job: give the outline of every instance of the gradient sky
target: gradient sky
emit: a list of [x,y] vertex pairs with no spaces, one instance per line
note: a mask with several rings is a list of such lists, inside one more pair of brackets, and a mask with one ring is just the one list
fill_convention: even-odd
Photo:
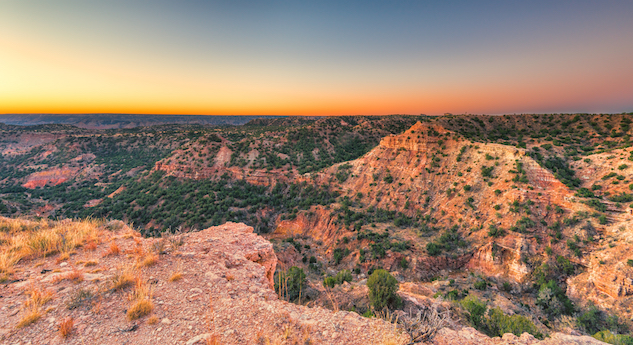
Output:
[[99,112],[177,114],[264,114],[297,115],[489,113],[612,112],[633,111],[633,1],[420,1],[183,1],[1,0],[0,5],[0,113],[94,113]]

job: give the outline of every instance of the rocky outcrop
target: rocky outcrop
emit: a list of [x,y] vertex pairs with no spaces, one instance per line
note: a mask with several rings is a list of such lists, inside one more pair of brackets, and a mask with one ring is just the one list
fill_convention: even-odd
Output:
[[588,336],[569,335],[561,333],[555,333],[550,335],[550,337],[540,341],[533,336],[527,333],[523,333],[520,337],[510,333],[506,333],[500,338],[490,338],[472,328],[469,327],[458,330],[444,328],[438,331],[435,337],[430,343],[436,345],[452,345],[456,344],[465,345],[555,345],[602,345],[607,344]]
[[[407,338],[395,331],[391,325],[379,319],[365,318],[356,313],[343,311],[336,312],[318,307],[312,308],[280,300],[272,287],[277,260],[270,243],[254,233],[252,228],[242,224],[229,223],[198,232],[160,239],[144,239],[126,226],[105,224],[97,247],[81,248],[65,262],[54,255],[34,262],[22,260],[16,268],[15,279],[3,287],[0,303],[0,343],[119,344],[201,344],[211,336],[222,344],[310,343],[315,344],[364,344],[387,341],[404,342]],[[125,318],[131,303],[128,298],[133,295],[134,285],[114,290],[111,282],[127,270],[133,273],[138,283],[151,289],[152,314],[132,321]],[[34,323],[22,328],[15,327],[26,312],[22,307],[33,289],[51,292],[51,300],[43,303],[47,313]],[[74,323],[70,338],[64,339],[56,334],[59,323],[70,316]],[[112,246],[118,247],[121,254],[112,254]],[[175,272],[181,275],[181,279],[173,279]],[[81,278],[67,279],[68,274]],[[146,257],[154,258],[148,263],[144,261]]]
[[[577,275],[568,279],[567,284],[567,294],[577,302],[582,303],[589,301],[607,310],[618,310],[618,314],[622,317],[631,318],[633,315],[631,311],[633,291],[633,268],[628,264],[633,257],[627,243],[616,245],[619,241],[613,239],[611,243],[603,241],[600,250],[594,251],[590,257],[586,259],[586,267],[584,271]],[[609,229],[612,236],[616,236],[623,240],[631,235],[630,231],[625,228],[623,233],[616,229]],[[622,238],[612,232],[619,232]]]
[[277,259],[271,243],[264,240],[253,232],[253,228],[242,223],[236,223],[228,222],[221,226],[213,227],[197,233],[190,233],[188,244],[184,249],[189,253],[213,253],[219,256],[225,257],[224,262],[224,267],[231,268],[241,266],[238,262],[240,257],[258,264],[264,269],[263,275],[268,282],[268,286],[272,289],[274,285],[273,277],[277,263]]
[[73,167],[66,167],[62,168],[54,168],[44,171],[34,173],[28,176],[25,183],[22,186],[26,188],[33,189],[37,187],[42,187],[46,185],[50,185],[55,186],[65,182],[75,177],[80,169]]
[[531,271],[523,260],[529,253],[529,243],[522,237],[512,235],[508,235],[501,239],[484,245],[476,250],[472,258],[468,263],[467,268],[471,270],[476,271],[491,277],[499,277],[508,278],[520,283],[523,283],[528,277]]

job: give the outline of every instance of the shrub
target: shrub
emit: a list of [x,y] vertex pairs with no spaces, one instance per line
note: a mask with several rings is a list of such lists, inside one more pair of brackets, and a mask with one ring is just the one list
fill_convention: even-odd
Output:
[[606,216],[602,214],[602,215],[599,216],[598,219],[599,224],[604,225],[608,223],[608,220]]
[[484,319],[485,327],[485,332],[492,337],[500,337],[507,333],[512,333],[519,337],[522,333],[526,332],[533,335],[537,338],[542,339],[543,336],[533,322],[525,316],[517,315],[508,316],[499,308],[493,308],[488,311],[488,316]]
[[335,277],[326,277],[323,282],[323,286],[326,287],[333,288],[336,284],[336,280],[333,278]]
[[494,166],[488,167],[484,166],[483,165],[481,169],[482,171],[482,177],[493,177],[492,174],[493,169],[494,171]]
[[439,245],[433,242],[429,242],[426,246],[426,249],[429,255],[434,256],[440,255],[442,251],[442,247]]
[[403,269],[407,269],[409,265],[409,264],[405,257],[403,257],[399,262],[399,267]]
[[577,321],[579,326],[583,328],[587,333],[592,334],[600,331],[604,322],[604,315],[599,309],[592,305],[586,310],[577,317]]
[[513,291],[512,290],[512,285],[508,282],[504,282],[501,287],[502,291],[509,292]]
[[614,334],[609,330],[605,330],[596,333],[592,336],[596,339],[610,344],[621,345],[633,345],[633,337],[629,335]]
[[399,297],[396,293],[399,287],[399,285],[397,281],[390,273],[383,269],[377,269],[372,273],[367,282],[367,285],[369,289],[369,297],[371,305],[374,307],[374,310],[381,310],[387,307],[398,307],[401,305],[401,301]]
[[461,303],[468,313],[468,320],[476,329],[481,330],[484,324],[484,318],[487,307],[486,303],[473,296],[467,296]]
[[486,289],[488,285],[486,281],[482,279],[479,279],[473,284],[474,288],[475,288],[479,290],[486,290]]
[[489,227],[489,231],[488,234],[490,237],[494,237],[494,238],[503,236],[505,235],[505,231],[506,230],[497,228],[495,225],[491,224]]
[[558,286],[554,280],[550,280],[546,283],[541,285],[537,295],[537,300],[536,304],[546,313],[550,316],[554,317],[563,314],[569,315],[574,311],[574,307],[572,303],[566,295],[564,291]]
[[341,272],[340,270],[334,278],[337,284],[341,284],[345,282],[351,282],[352,280],[351,272],[348,270],[342,270]]
[[483,332],[492,337],[500,337],[506,333],[512,333],[518,336],[525,332],[529,333],[540,339],[544,336],[538,329],[533,322],[524,316],[518,315],[507,316],[501,309],[497,308],[489,309],[486,303],[471,295],[464,299],[461,304],[468,313],[469,322],[478,330]]

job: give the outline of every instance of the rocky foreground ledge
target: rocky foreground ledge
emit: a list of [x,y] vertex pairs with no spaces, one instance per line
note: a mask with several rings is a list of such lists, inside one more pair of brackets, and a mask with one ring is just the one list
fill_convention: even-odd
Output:
[[[306,307],[279,300],[272,286],[277,260],[271,243],[253,233],[253,228],[243,224],[229,223],[197,232],[161,239],[145,239],[122,223],[117,226],[109,225],[100,230],[98,243],[83,245],[68,258],[55,255],[39,259],[23,260],[17,264],[11,279],[0,286],[0,343],[5,344],[262,344],[406,344],[408,337],[400,333],[390,324],[378,319],[368,319],[351,312]],[[603,344],[593,338],[556,334],[540,342],[527,334],[517,337],[508,333],[502,338],[491,339],[471,328],[452,329],[442,328],[430,344]],[[151,303],[151,311],[139,318],[132,319],[129,312],[135,300],[136,291],[142,288],[150,293],[143,299]],[[31,324],[18,326],[29,313],[28,301],[33,301],[34,290],[42,296],[41,316]],[[73,319],[71,331],[64,338],[59,327],[68,319]],[[130,283],[117,286],[126,277],[131,278]]]

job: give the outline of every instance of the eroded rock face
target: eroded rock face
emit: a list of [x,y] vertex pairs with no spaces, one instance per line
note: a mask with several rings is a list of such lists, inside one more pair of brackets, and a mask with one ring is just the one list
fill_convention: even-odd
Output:
[[528,277],[531,271],[524,262],[523,258],[529,254],[529,243],[522,237],[512,235],[508,235],[498,241],[486,244],[476,250],[472,258],[468,263],[467,268],[483,273],[487,276],[496,277],[503,277],[512,279],[522,284]]
[[74,177],[79,172],[79,168],[67,168],[54,168],[44,171],[34,173],[28,176],[26,182],[22,186],[26,188],[33,189],[37,187],[42,187],[46,185],[50,185],[55,186],[65,182]]
[[616,310],[621,317],[631,318],[633,314],[630,307],[633,294],[633,267],[629,266],[628,260],[633,259],[629,244],[631,231],[625,227],[623,232],[612,227],[607,230],[618,241],[614,240],[610,244],[605,241],[601,244],[601,250],[596,250],[585,261],[586,268],[579,275],[569,278],[567,282],[567,294],[576,301],[584,302],[589,301],[607,310]]

